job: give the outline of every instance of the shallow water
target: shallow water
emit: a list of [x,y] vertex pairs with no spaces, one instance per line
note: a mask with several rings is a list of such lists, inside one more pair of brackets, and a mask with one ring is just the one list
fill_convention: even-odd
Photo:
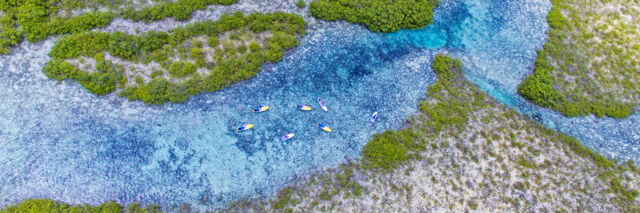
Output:
[[[90,94],[75,82],[58,83],[45,77],[40,69],[48,59],[46,55],[53,45],[52,39],[36,44],[24,43],[9,56],[0,57],[0,128],[0,196],[0,206],[11,204],[26,198],[50,198],[71,203],[98,203],[112,199],[121,203],[137,202],[170,205],[185,202],[211,207],[219,207],[230,201],[241,198],[272,193],[296,177],[359,157],[361,148],[374,133],[401,127],[403,120],[417,112],[416,105],[436,78],[429,65],[434,54],[447,52],[462,59],[470,79],[502,102],[538,119],[548,126],[579,138],[583,143],[608,156],[638,159],[639,117],[635,115],[627,119],[564,118],[557,113],[532,105],[516,95],[517,84],[530,72],[536,49],[543,45],[546,29],[545,16],[551,4],[545,1],[518,1],[444,0],[436,12],[435,23],[425,29],[406,31],[386,35],[369,32],[362,27],[341,22],[313,24],[299,47],[287,53],[282,62],[263,66],[264,70],[249,81],[240,83],[222,91],[191,97],[187,103],[152,106],[127,101],[114,95],[99,97]],[[325,134],[313,123],[326,121],[335,132]],[[238,133],[233,129],[248,121],[256,125],[252,130]],[[368,125],[368,115],[377,110],[381,114],[375,126]],[[330,112],[320,111],[315,97],[325,98]],[[250,111],[258,104],[268,104],[272,109],[258,114]],[[300,103],[310,104],[314,109],[308,113],[297,110],[293,107]],[[297,135],[290,141],[278,142],[276,138],[291,132]],[[216,13],[203,12],[193,15],[198,19],[217,17]],[[108,30],[132,29],[120,20]]]

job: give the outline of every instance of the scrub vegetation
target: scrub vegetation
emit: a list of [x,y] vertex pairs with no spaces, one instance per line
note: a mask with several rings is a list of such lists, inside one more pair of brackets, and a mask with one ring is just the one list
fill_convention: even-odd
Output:
[[104,27],[116,17],[121,17],[131,19],[135,21],[154,21],[173,16],[176,20],[186,20],[190,18],[193,11],[205,9],[208,5],[217,4],[227,5],[234,3],[238,0],[179,0],[175,1],[161,0],[137,1],[121,0],[86,0],[82,1],[74,0],[2,0],[0,4],[0,55],[8,54],[10,48],[25,39],[30,42],[42,41],[52,35],[75,33],[87,31],[91,29]]
[[550,28],[548,32],[548,39],[542,50],[539,50],[534,69],[535,73],[527,77],[518,88],[519,93],[529,100],[541,106],[559,111],[566,116],[582,116],[593,114],[599,117],[608,116],[616,118],[623,118],[633,113],[640,102],[640,42],[640,2],[629,0],[616,0],[606,1],[590,0],[586,1],[576,0],[551,0],[553,6],[547,17]]
[[161,206],[157,205],[152,205],[142,208],[137,204],[131,204],[124,208],[119,204],[115,203],[114,201],[106,202],[97,206],[93,206],[86,204],[72,206],[64,203],[58,202],[48,199],[28,199],[16,205],[6,207],[0,210],[1,213],[10,213],[17,212],[21,213],[34,212],[83,212],[118,213],[122,212],[139,213],[151,213],[162,212]]
[[538,211],[569,212],[593,211],[600,212],[630,212],[639,211],[637,200],[640,172],[632,162],[615,163],[583,146],[575,139],[549,129],[490,98],[464,78],[460,61],[438,54],[432,65],[438,76],[438,81],[429,88],[426,99],[418,105],[422,113],[407,120],[405,128],[398,131],[388,130],[375,136],[364,146],[362,161],[345,163],[338,169],[331,169],[299,179],[272,198],[239,201],[231,204],[223,211],[234,212],[303,212],[326,211],[349,212],[367,211],[378,212],[417,212],[444,211],[463,212],[477,210],[483,212],[505,211],[510,212]]
[[305,23],[302,17],[298,15],[279,12],[273,13],[256,13],[245,15],[240,12],[226,14],[216,21],[196,22],[174,29],[171,33],[151,31],[135,35],[129,35],[119,32],[110,33],[96,32],[88,32],[65,36],[58,40],[49,55],[53,58],[45,66],[43,71],[49,77],[57,80],[74,79],[91,92],[97,95],[103,95],[115,91],[131,100],[141,100],[149,104],[163,104],[168,101],[175,103],[186,101],[190,96],[205,92],[212,92],[229,86],[234,83],[251,78],[261,69],[262,64],[281,60],[285,51],[298,45],[298,37],[305,34]]
[[397,31],[401,29],[418,29],[423,28],[432,23],[433,13],[433,9],[439,4],[439,0],[360,0],[356,1],[350,0],[317,0],[310,2],[309,7],[310,11],[313,16],[328,21],[345,20],[351,23],[357,23],[366,25],[371,31],[388,33]]

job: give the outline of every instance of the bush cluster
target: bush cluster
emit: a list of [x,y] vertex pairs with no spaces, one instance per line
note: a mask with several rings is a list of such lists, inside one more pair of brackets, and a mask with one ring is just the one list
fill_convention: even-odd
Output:
[[59,60],[52,60],[47,63],[43,69],[43,71],[49,78],[53,78],[59,81],[66,79],[73,79],[78,80],[81,85],[92,93],[99,95],[105,95],[115,90],[117,85],[123,87],[127,79],[123,74],[124,68],[120,65],[114,64],[109,61],[97,61],[96,66],[96,70],[90,74],[79,69],[65,61]]
[[382,133],[375,134],[371,140],[364,146],[362,151],[363,155],[363,161],[368,167],[375,168],[380,168],[386,170],[392,169],[399,163],[409,159],[408,150],[405,143],[413,143],[414,140],[413,135],[409,130],[399,131],[387,130]]
[[136,21],[157,21],[169,17],[173,17],[177,20],[181,21],[190,19],[193,12],[197,10],[204,10],[207,6],[215,4],[226,5],[232,4],[237,2],[237,0],[177,0],[149,7],[146,7],[140,10],[130,7],[124,10],[121,14],[122,17]]
[[[595,92],[580,90],[597,90],[598,85],[594,85],[590,83],[581,83],[584,85],[578,85],[581,89],[575,92],[562,91],[563,86],[554,81],[554,73],[578,73],[584,76],[588,69],[583,61],[577,58],[578,56],[573,52],[581,52],[574,42],[565,41],[570,37],[569,32],[573,31],[572,26],[573,23],[563,15],[561,8],[566,8],[560,0],[552,0],[553,6],[547,16],[547,21],[550,27],[548,40],[545,44],[542,50],[539,50],[534,66],[534,74],[527,77],[521,83],[518,88],[518,93],[528,100],[538,105],[558,111],[564,115],[569,117],[578,116],[585,116],[591,114],[601,117],[607,116],[615,118],[623,118],[629,116],[634,110],[634,104],[617,101],[612,96]],[[582,95],[583,92],[589,95]]]
[[[266,62],[276,62],[282,59],[283,51],[298,46],[297,36],[305,34],[305,23],[302,17],[298,15],[278,12],[265,14],[257,13],[245,15],[240,12],[225,14],[217,21],[209,21],[192,23],[182,27],[174,29],[171,33],[151,31],[136,35],[129,35],[119,32],[110,33],[98,32],[86,32],[65,36],[58,40],[49,55],[54,59],[49,64],[45,72],[57,79],[81,79],[73,77],[79,70],[70,68],[60,61],[81,56],[90,57],[103,52],[128,61],[139,63],[157,62],[166,69],[172,78],[187,78],[183,83],[175,83],[162,78],[160,73],[153,74],[156,78],[145,84],[141,81],[134,85],[129,85],[119,94],[133,100],[141,100],[147,103],[162,104],[168,101],[175,102],[184,102],[191,95],[218,90],[228,86],[233,83],[251,78],[261,69],[261,65]],[[247,35],[254,33],[260,33],[268,31],[272,34],[263,47],[256,43],[250,43],[249,47],[242,45],[237,48],[229,48],[217,49],[213,58],[214,64],[206,64],[202,50],[203,42],[191,42],[195,37],[206,36],[208,45],[219,46],[219,37],[228,32],[237,32]],[[211,74],[203,77],[195,72],[198,67],[210,69]],[[176,54],[185,59],[193,59],[195,63],[170,60]]]
[[4,207],[5,208],[0,209],[0,212],[50,212],[90,212],[113,213],[129,212],[150,213],[155,213],[162,212],[161,206],[157,205],[150,205],[141,209],[139,204],[135,203],[130,204],[125,208],[121,205],[113,201],[105,202],[97,206],[93,206],[86,204],[72,206],[68,204],[47,199],[27,199],[16,205]]
[[[117,15],[137,21],[153,21],[173,16],[177,20],[187,20],[195,10],[205,9],[208,5],[215,4],[229,5],[238,1],[236,0],[181,0],[162,3],[136,10],[131,6],[119,12],[119,5],[132,3],[122,0],[104,0],[84,1],[62,0],[8,0],[0,2],[0,9],[5,13],[0,19],[0,55],[7,54],[10,48],[25,39],[30,42],[40,41],[54,35],[83,32],[91,29],[104,27],[112,21]],[[58,15],[58,11],[91,7],[95,8],[106,6],[112,9],[106,12],[99,12],[95,11],[76,16],[66,17]]]
[[0,21],[0,28],[2,28],[0,47],[0,54],[7,54],[9,48],[17,44],[25,38],[30,42],[40,41],[52,35],[81,32],[95,28],[103,27],[110,23],[115,16],[109,12],[91,12],[81,15],[68,18],[61,17],[56,14],[59,10],[77,6],[77,4],[72,4],[68,1],[62,0],[52,0],[48,1],[36,0],[9,0],[7,1],[0,1],[0,8],[4,13]]
[[306,7],[306,2],[303,0],[298,0],[298,3],[297,1],[296,6],[300,9],[304,9],[302,8]]
[[433,9],[439,4],[439,0],[363,0],[359,1],[347,0],[318,0],[310,3],[309,8],[312,15],[318,18],[330,21],[341,20],[345,20],[351,23],[358,23],[363,24],[373,31],[386,33],[395,32],[401,29],[416,29],[423,28],[432,23],[433,13]]
[[589,100],[585,97],[575,96],[567,97],[556,90],[552,74],[556,69],[549,64],[549,59],[546,52],[543,50],[538,52],[538,57],[536,58],[534,67],[535,73],[525,78],[518,88],[518,93],[528,100],[538,105],[556,110],[569,117],[578,116],[585,116],[591,114],[601,117],[607,116],[615,118],[624,118],[631,114],[633,110],[633,105],[614,101],[612,97],[596,97],[597,100]]

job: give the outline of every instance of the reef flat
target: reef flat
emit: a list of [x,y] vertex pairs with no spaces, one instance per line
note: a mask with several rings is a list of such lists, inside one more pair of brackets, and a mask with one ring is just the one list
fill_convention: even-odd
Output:
[[548,39],[542,50],[538,51],[538,57],[535,62],[535,73],[526,78],[519,87],[519,93],[534,103],[559,111],[566,116],[582,116],[593,114],[599,117],[608,116],[616,118],[623,118],[635,111],[640,101],[640,32],[640,5],[639,1],[623,0],[604,1],[592,0],[551,0],[553,6],[547,17],[550,28],[548,32]]
[[362,161],[343,164],[340,168],[326,170],[304,178],[280,191],[277,196],[270,199],[241,201],[233,203],[225,212],[255,212],[272,211],[297,212],[320,211],[367,211],[400,212],[431,211],[565,211],[573,212],[588,211],[603,212],[638,211],[638,192],[640,172],[633,163],[616,164],[583,146],[576,139],[545,128],[488,97],[463,77],[460,61],[438,55],[433,64],[439,82],[430,87],[426,98],[419,106],[422,113],[407,120],[405,129],[397,131],[387,131],[376,135],[364,146]]

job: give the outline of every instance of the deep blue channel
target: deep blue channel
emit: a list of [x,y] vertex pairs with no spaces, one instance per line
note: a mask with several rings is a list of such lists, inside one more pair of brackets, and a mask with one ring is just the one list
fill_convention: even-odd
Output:
[[[0,206],[13,204],[27,198],[49,198],[74,204],[83,203],[95,204],[110,200],[125,203],[135,202],[174,205],[186,202],[206,208],[220,207],[233,200],[270,194],[299,176],[337,165],[351,159],[358,159],[363,145],[376,133],[384,130],[401,128],[404,120],[417,112],[416,105],[436,79],[429,63],[436,53],[449,53],[463,60],[469,78],[500,101],[540,121],[547,126],[579,138],[584,144],[608,156],[624,159],[639,159],[640,117],[635,115],[623,120],[590,117],[566,118],[557,113],[530,104],[516,94],[517,86],[531,71],[536,49],[543,45],[547,28],[545,17],[551,3],[541,0],[444,0],[436,12],[434,24],[424,29],[403,31],[391,34],[372,33],[361,26],[338,22],[329,23],[321,22],[313,26],[299,47],[287,53],[282,62],[263,66],[264,70],[251,80],[239,83],[225,90],[193,97],[187,103],[149,106],[112,95],[98,97],[89,93],[74,81],[58,83],[45,77],[41,70],[53,45],[53,39],[34,44],[24,43],[10,55],[0,57],[0,189]],[[314,122],[327,122],[335,132],[327,133],[314,126]],[[272,108],[264,113],[256,114],[251,111],[257,104],[267,104]],[[330,111],[321,111],[316,103],[316,96],[325,98]],[[374,111],[381,113],[378,122],[372,126],[368,125],[368,116]],[[252,130],[238,133],[234,128],[249,122],[256,125]],[[310,104],[313,108],[309,113],[296,110],[294,106],[300,103]],[[291,132],[297,135],[290,141],[278,142],[276,138]]]

